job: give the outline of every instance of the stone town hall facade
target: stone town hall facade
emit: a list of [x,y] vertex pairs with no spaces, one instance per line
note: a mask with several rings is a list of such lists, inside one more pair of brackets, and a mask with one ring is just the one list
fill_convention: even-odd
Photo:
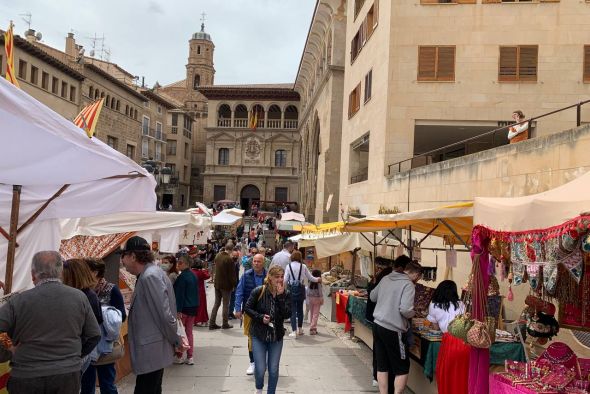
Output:
[[[244,85],[226,86],[214,84],[215,69],[213,59],[215,45],[202,24],[201,31],[194,34],[189,42],[189,52],[185,79],[160,88],[162,92],[183,103],[185,109],[194,117],[193,130],[195,134],[192,149],[190,206],[196,201],[208,203],[223,200],[239,201],[242,206],[249,206],[253,201],[294,202],[299,196],[300,137],[298,132],[299,94],[293,90],[293,84],[265,85]],[[253,113],[257,114],[256,128],[251,127],[250,120]]]

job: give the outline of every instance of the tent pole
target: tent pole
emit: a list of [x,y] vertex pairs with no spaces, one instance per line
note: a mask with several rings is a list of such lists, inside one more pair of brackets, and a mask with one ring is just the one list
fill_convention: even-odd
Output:
[[413,260],[413,251],[412,232],[412,228],[413,227],[409,226],[408,238],[409,254],[410,259]]
[[6,265],[5,280],[5,294],[11,293],[12,289],[13,275],[15,258],[16,242],[18,227],[18,223],[20,204],[21,191],[22,187],[21,185],[13,185],[13,191],[11,211],[9,234],[9,240],[8,244]]

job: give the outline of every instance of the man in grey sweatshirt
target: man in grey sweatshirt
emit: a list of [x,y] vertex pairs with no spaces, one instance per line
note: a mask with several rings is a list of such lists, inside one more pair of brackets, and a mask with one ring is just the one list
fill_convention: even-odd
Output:
[[37,252],[33,257],[32,268],[34,288],[13,296],[0,310],[0,332],[6,332],[14,343],[11,352],[3,349],[0,356],[0,362],[11,358],[11,372],[7,387],[10,394],[31,393],[79,394],[80,389],[81,367],[81,357],[90,353],[99,342],[101,332],[86,295],[82,291],[61,284],[63,263],[59,254],[53,251]]
[[377,378],[381,394],[391,393],[388,382],[389,373],[395,374],[395,393],[402,393],[406,387],[410,364],[406,344],[406,334],[410,326],[409,319],[415,315],[414,308],[415,286],[410,276],[418,275],[422,268],[416,263],[409,263],[404,274],[394,271],[382,279],[375,289],[371,290],[370,297],[371,301],[375,302],[373,336],[374,334],[374,346],[377,364]]

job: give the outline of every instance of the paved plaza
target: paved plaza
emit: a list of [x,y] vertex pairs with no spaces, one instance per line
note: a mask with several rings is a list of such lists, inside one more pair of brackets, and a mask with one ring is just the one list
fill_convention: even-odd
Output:
[[[322,319],[318,327],[318,336],[309,336],[305,325],[306,335],[296,340],[285,337],[280,369],[278,393],[348,393],[379,392],[372,385],[370,365],[371,361],[371,350],[363,344],[353,341],[335,324]],[[249,364],[246,338],[242,333],[238,320],[233,320],[234,329],[209,331],[207,327],[195,327],[195,365],[174,365],[166,369],[164,376],[163,393],[254,393],[254,376],[246,376],[245,372]],[[135,377],[131,374],[120,383],[119,392],[123,394],[133,393]],[[209,307],[213,302],[213,287],[210,283],[207,290]]]

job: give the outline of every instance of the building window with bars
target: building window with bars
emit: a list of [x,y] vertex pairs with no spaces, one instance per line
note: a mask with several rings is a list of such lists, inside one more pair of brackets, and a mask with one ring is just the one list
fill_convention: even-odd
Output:
[[584,52],[583,73],[583,82],[588,83],[590,83],[590,45],[585,45],[584,48]]
[[227,148],[220,148],[218,154],[218,164],[221,165],[229,165],[229,149]]
[[534,45],[522,45],[520,46],[500,46],[498,81],[502,82],[536,82],[538,71],[538,46]]
[[420,46],[418,53],[418,81],[455,81],[455,46]]

